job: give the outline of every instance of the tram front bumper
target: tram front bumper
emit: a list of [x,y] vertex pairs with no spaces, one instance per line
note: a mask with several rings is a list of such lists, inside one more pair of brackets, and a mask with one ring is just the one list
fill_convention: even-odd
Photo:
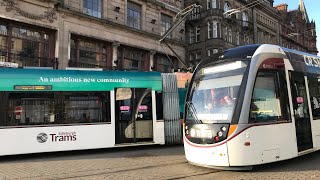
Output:
[[200,145],[191,143],[185,140],[184,144],[186,159],[192,164],[193,164],[206,167],[210,167],[214,168],[217,166],[228,167],[229,165],[229,161],[227,152],[227,144],[215,145]]

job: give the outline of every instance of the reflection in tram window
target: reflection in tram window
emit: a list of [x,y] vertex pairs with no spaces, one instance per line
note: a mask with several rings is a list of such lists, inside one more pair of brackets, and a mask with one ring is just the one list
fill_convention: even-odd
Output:
[[283,120],[288,120],[287,115],[288,117],[288,103],[285,103],[283,99],[286,98],[285,95],[280,93],[281,92],[279,88],[280,84],[278,81],[278,77],[277,73],[267,72],[259,72],[257,76],[251,102],[251,108],[250,112],[251,122],[263,122]]
[[2,96],[8,96],[7,117],[3,125],[7,126],[26,125],[58,124],[82,123],[97,122],[110,122],[110,98],[108,93],[101,93],[97,92],[93,93],[75,92],[61,92],[33,93],[27,92],[29,93],[7,93]]

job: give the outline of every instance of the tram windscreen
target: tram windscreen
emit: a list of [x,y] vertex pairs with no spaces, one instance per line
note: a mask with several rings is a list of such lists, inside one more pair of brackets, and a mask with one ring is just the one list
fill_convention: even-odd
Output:
[[231,63],[218,64],[213,66],[203,68],[196,72],[195,76],[191,84],[191,89],[188,97],[186,103],[186,122],[209,123],[230,123],[232,118],[236,102],[237,102],[239,89],[247,66],[244,62],[240,61],[235,61]]

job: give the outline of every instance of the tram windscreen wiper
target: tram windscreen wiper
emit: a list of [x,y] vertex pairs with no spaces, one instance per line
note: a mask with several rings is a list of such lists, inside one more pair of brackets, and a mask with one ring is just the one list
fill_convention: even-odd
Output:
[[188,108],[192,114],[192,116],[193,116],[195,120],[194,123],[202,123],[202,121],[198,119],[197,114],[196,108],[195,108],[193,103],[189,101],[187,101],[186,104]]

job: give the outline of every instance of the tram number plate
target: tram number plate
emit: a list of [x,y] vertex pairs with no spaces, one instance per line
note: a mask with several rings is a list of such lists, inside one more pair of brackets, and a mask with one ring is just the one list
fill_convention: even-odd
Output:
[[212,131],[210,130],[196,130],[195,136],[193,137],[198,138],[200,138],[211,139],[213,135],[212,136]]

